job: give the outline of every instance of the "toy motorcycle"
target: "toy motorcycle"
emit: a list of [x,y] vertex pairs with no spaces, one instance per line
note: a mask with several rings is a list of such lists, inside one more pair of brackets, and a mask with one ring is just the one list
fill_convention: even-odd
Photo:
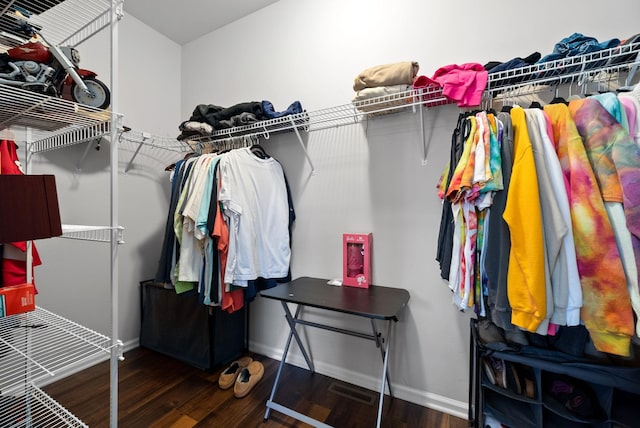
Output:
[[0,54],[0,83],[56,97],[69,97],[77,103],[101,109],[107,108],[110,103],[110,92],[107,86],[96,78],[97,74],[92,71],[78,68],[80,57],[79,53],[74,47],[62,47],[48,43],[39,30],[24,21],[19,29],[32,39],[10,49],[5,53]]

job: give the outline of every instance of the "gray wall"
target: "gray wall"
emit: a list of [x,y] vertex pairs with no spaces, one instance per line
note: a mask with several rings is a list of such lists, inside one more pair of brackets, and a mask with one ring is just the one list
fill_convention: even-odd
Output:
[[[139,281],[152,278],[155,273],[168,207],[168,175],[163,168],[175,161],[175,153],[164,150],[142,150],[129,172],[123,173],[137,146],[123,139],[119,143],[119,223],[124,226],[125,245],[119,246],[119,303],[120,327],[118,335],[125,343],[136,344],[139,332]],[[124,125],[160,136],[176,135],[180,119],[181,47],[130,16],[126,16],[119,24],[119,112],[124,115]],[[40,293],[37,299],[39,305],[97,331],[110,335],[110,281],[109,244],[65,239],[49,239],[36,242],[44,263],[36,269],[35,280]],[[86,143],[33,156],[32,173],[55,174],[63,224],[110,225],[109,142],[102,139],[100,152],[91,147],[83,163]],[[109,33],[106,29],[79,46],[83,67],[94,70],[105,83],[110,83],[109,46]]]
[[[615,8],[594,1],[532,2],[491,1],[481,3],[463,0],[445,2],[337,0],[283,0],[180,48],[128,15],[122,23],[120,69],[121,111],[130,127],[160,135],[175,136],[178,124],[200,103],[228,106],[245,101],[270,100],[278,110],[299,99],[308,111],[346,104],[351,100],[353,78],[362,70],[373,65],[409,60],[420,62],[420,74],[431,76],[438,67],[451,63],[502,61],[536,52],[550,53],[554,43],[576,31],[604,40],[636,34],[640,5],[634,0],[617,1]],[[440,279],[435,254],[441,206],[434,187],[448,156],[450,136],[459,110],[453,105],[426,112],[428,157],[424,166],[418,116],[411,111],[303,135],[316,170],[313,175],[293,134],[275,135],[263,143],[269,153],[281,161],[291,183],[297,216],[293,237],[293,276],[341,277],[341,237],[343,232],[373,232],[373,282],[408,289],[412,299],[394,329],[391,375],[399,398],[466,416],[468,347],[468,317],[451,306],[451,294],[445,282]],[[168,179],[161,167],[179,158],[175,153],[149,150],[129,173],[120,175],[120,223],[125,226],[125,245],[121,247],[120,289],[121,339],[134,344],[138,333],[138,282],[154,275],[167,208]],[[38,244],[46,264],[35,274],[40,291],[39,304],[101,331],[108,332],[108,247],[97,244],[49,239]],[[108,223],[107,150],[91,153],[79,174],[74,169],[83,147],[76,147],[43,157],[36,162],[36,170],[56,173],[65,223],[97,224]],[[379,355],[371,343],[309,328],[306,335],[319,372],[371,388],[378,388]],[[280,305],[259,298],[251,305],[250,350],[275,358],[281,355],[287,331]],[[103,60],[106,38],[101,35],[81,50],[86,68],[109,70]],[[369,325],[355,318],[308,310],[309,318],[367,330]],[[295,346],[289,362],[304,365]]]

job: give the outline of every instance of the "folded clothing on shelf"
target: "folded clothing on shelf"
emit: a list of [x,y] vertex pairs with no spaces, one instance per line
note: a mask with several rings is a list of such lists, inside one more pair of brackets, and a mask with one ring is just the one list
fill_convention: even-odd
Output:
[[267,119],[263,113],[262,102],[246,102],[236,104],[230,107],[222,107],[211,104],[203,104],[197,105],[188,121],[203,122],[210,124],[216,130],[232,127],[232,123],[221,121],[230,121],[234,116],[238,116],[244,113],[249,113],[254,114],[257,120]]
[[561,40],[557,43],[555,45],[552,53],[546,55],[536,62],[543,63],[571,56],[583,55],[601,50],[615,47],[620,44],[620,40],[615,38],[604,42],[599,42],[594,37],[586,36],[580,33],[573,33],[573,34]]
[[[411,85],[402,84],[400,85],[383,86],[377,87],[367,88],[357,91],[352,101],[358,110],[365,112],[375,112],[378,114],[388,113],[385,109],[393,107],[402,106],[412,102],[413,96],[410,94],[403,96],[403,94],[411,89]],[[368,100],[376,100],[369,103]],[[376,112],[377,110],[383,111]]]
[[[640,32],[626,39],[622,40],[617,48],[619,48],[614,51],[614,55],[620,55],[612,58],[612,64],[623,64],[629,62],[634,61],[638,55],[640,51]],[[622,51],[623,55],[618,54]]]
[[492,61],[484,65],[485,70],[487,70],[490,74],[522,67],[528,66],[533,64],[540,60],[541,56],[540,52],[534,52],[528,56],[523,58],[519,57],[514,58],[507,61],[503,62]]
[[280,112],[276,112],[273,105],[270,101],[264,100],[262,102],[262,108],[264,116],[268,119],[272,119],[290,115],[302,113],[303,111],[300,101],[295,101],[289,105],[287,109]]
[[460,65],[456,64],[448,65],[440,68],[436,71],[431,79],[441,85],[443,89],[442,93],[451,100],[457,101],[459,107],[470,107],[480,105],[484,89],[485,90],[488,78],[488,73],[481,64],[475,63],[465,63]]
[[184,140],[211,135],[214,131],[224,129],[249,125],[263,120],[272,119],[294,114],[302,113],[303,109],[299,101],[295,101],[285,110],[281,112],[275,112],[273,105],[270,101],[261,101],[259,102],[249,102],[239,103],[229,107],[223,107],[211,104],[201,104],[196,106],[189,120],[182,122],[178,128],[181,132],[177,139]]
[[353,91],[359,91],[363,89],[382,86],[407,85],[412,84],[419,70],[419,64],[416,62],[407,61],[375,66],[364,70],[355,77],[353,87]]

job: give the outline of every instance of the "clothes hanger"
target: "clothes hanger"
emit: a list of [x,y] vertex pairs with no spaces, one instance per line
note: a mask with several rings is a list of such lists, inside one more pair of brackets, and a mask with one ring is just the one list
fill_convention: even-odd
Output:
[[256,156],[261,159],[266,159],[270,158],[263,146],[258,143],[255,143],[250,147],[250,151]]
[[[164,171],[171,171],[175,169],[176,164],[175,162],[169,165],[164,168]],[[183,159],[184,160],[186,160],[193,156],[197,156],[195,152],[189,152],[187,153],[186,153]]]
[[555,87],[555,91],[554,98],[548,103],[551,104],[558,104],[562,103],[568,105],[568,103],[566,99],[562,97],[559,96],[559,90],[558,86]]

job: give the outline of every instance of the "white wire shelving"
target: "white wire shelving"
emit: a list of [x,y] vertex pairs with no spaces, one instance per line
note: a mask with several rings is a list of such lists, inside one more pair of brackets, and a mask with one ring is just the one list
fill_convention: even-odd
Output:
[[296,130],[310,132],[338,126],[356,124],[366,117],[370,117],[418,106],[432,107],[452,103],[442,93],[441,89],[430,87],[425,89],[409,90],[363,100],[356,102],[328,108],[285,116],[274,119],[264,120],[248,125],[226,129],[216,130],[209,136],[198,138],[194,141],[221,141],[241,137],[248,137],[253,136],[267,138],[273,133]]
[[26,377],[28,382],[36,384],[74,366],[86,361],[109,355],[113,346],[109,337],[86,328],[37,306],[34,311],[10,316],[0,319],[0,350],[2,364],[0,366],[0,397],[10,396],[14,393],[20,393],[24,386]]
[[[374,117],[382,114],[418,106],[436,107],[454,102],[445,97],[440,88],[428,87],[423,89],[409,90],[315,111],[305,112],[275,119],[260,121],[250,125],[214,131],[209,138],[214,141],[249,135],[268,137],[272,133],[297,129],[310,132],[326,128],[357,123],[364,117]],[[640,52],[640,43],[635,43],[576,56],[495,73],[490,73],[486,89],[487,93],[494,95],[525,85],[556,85],[570,83],[580,84],[596,80],[615,79],[619,73],[629,72],[629,80],[635,77],[635,70],[640,64],[638,56]]]
[[97,121],[83,125],[74,124],[67,127],[59,132],[48,133],[40,137],[36,136],[40,133],[34,133],[35,139],[29,146],[30,153],[40,153],[55,150],[69,146],[84,143],[90,141],[98,140],[109,135],[111,131],[111,121]]
[[[63,224],[62,227],[62,238],[109,243],[111,242],[112,228],[108,226],[73,225]],[[116,228],[117,232],[117,240],[118,244],[124,244],[124,227],[120,226]]]
[[76,46],[109,25],[111,8],[112,4],[111,0],[56,0],[20,1],[11,0],[0,2],[0,48],[6,49],[21,44],[25,35],[17,30],[18,22],[12,9],[17,6],[31,13],[29,22],[41,30],[46,39],[55,44],[72,46]]
[[[426,87],[372,98],[319,110],[310,111],[257,122],[244,126],[215,130],[209,135],[193,136],[183,140],[153,136],[146,133],[132,132],[130,137],[142,146],[147,145],[178,151],[196,151],[205,146],[224,146],[229,143],[251,144],[253,138],[269,139],[271,135],[284,132],[295,132],[313,172],[314,168],[300,133],[354,124],[391,113],[408,110],[420,114],[420,126],[423,144],[423,164],[426,164],[428,144],[425,140],[423,110],[455,102],[443,95],[441,87]],[[567,84],[581,86],[591,83],[605,83],[610,90],[629,85],[639,76],[635,72],[640,64],[640,43],[633,43],[591,53],[489,74],[487,85],[483,99],[496,100],[517,96],[527,93],[532,93]],[[135,155],[127,167],[131,167]]]
[[95,126],[110,120],[110,112],[79,105],[64,99],[49,96],[5,85],[0,85],[0,129],[16,126],[29,127],[48,132],[61,130],[65,128],[76,129]]
[[[117,361],[122,358],[122,343],[115,337],[108,337],[38,307],[34,311],[0,319],[0,427],[87,427],[82,422],[39,389],[39,383],[53,381],[55,376],[106,358],[110,357],[110,427],[117,427]],[[27,172],[31,155],[108,137],[113,141],[117,138],[122,117],[118,114],[81,105],[62,98],[48,96],[6,85],[0,85],[0,130],[7,131],[8,135],[24,132],[27,149]],[[111,94],[112,108],[117,112],[117,23],[122,16],[123,0],[9,0],[0,2],[0,53],[24,43],[27,36],[18,27],[17,11],[27,17],[30,24],[38,28],[49,43],[65,46],[76,46],[106,27],[111,28]],[[112,246],[110,265],[112,271],[111,288],[111,333],[117,336],[117,245],[123,242],[123,227],[117,226],[117,145],[111,145],[111,226],[91,226],[63,225],[64,238],[109,242]]]
[[569,84],[583,85],[595,81],[620,80],[622,73],[628,73],[623,82],[618,82],[620,86],[628,86],[635,77],[635,73],[640,61],[640,43],[633,43],[576,56],[571,56],[551,61],[489,74],[486,92],[494,96],[502,93],[511,91],[520,87],[531,85],[539,86],[543,85],[550,86]]
[[32,384],[28,384],[23,394],[14,396],[0,396],[0,426],[4,427],[19,428],[41,427],[54,428],[70,427],[75,428],[88,428],[88,425],[86,425],[57,402],[36,386]]

